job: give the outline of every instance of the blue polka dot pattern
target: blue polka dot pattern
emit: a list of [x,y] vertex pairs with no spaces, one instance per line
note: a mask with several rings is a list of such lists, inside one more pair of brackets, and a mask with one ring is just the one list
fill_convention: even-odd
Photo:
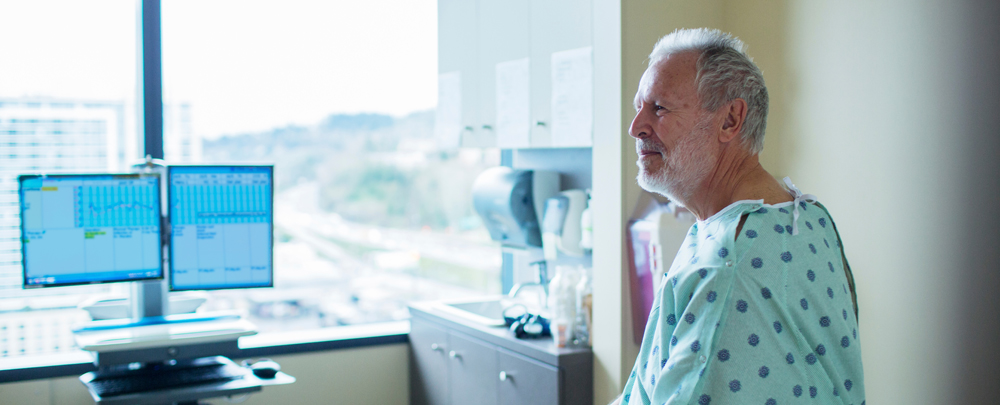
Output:
[[684,316],[684,320],[689,324],[693,324],[693,323],[695,320],[695,315],[692,313],[688,313]]
[[651,376],[650,374],[650,386],[655,386],[656,378],[656,374],[652,374]]
[[814,245],[810,243],[809,245],[808,245],[811,252],[811,253],[816,254],[817,252],[817,251]]
[[793,394],[795,397],[799,397],[802,395],[803,391],[801,385],[795,385],[793,388]]
[[790,235],[791,234],[793,233],[793,229],[791,225],[786,225],[785,227],[786,233],[787,231]]
[[820,225],[821,226],[825,228],[826,224],[826,220],[825,218],[821,218],[817,220]]
[[841,346],[844,348],[846,348],[850,346],[850,340],[847,336],[843,336],[841,340]]
[[786,252],[781,253],[780,257],[782,258],[780,259],[786,263],[790,262],[792,260],[792,256],[791,253],[786,251]]
[[756,211],[756,213],[761,214],[765,214],[769,211],[767,209],[763,207]]
[[810,396],[811,398],[815,398],[817,396],[818,392],[817,388],[814,386],[810,386],[809,390]]
[[709,303],[715,302],[717,298],[717,294],[715,291],[711,291],[707,294],[706,299]]
[[811,282],[815,281],[815,274],[812,270],[808,270],[807,273],[807,277]]
[[857,339],[857,334],[856,329],[852,329],[852,331],[854,339]]
[[784,228],[782,225],[778,224],[779,225],[775,225],[774,228],[775,232],[779,233],[780,234],[785,232]]
[[630,394],[626,394],[628,395],[625,395],[624,400],[625,403],[628,403],[630,398]]
[[832,299],[834,295],[832,288],[828,287],[827,290],[827,295]]
[[832,264],[832,262],[828,262],[828,266],[831,272],[835,272],[834,267]]
[[847,391],[849,391],[851,390],[853,386],[853,382],[849,379],[846,379],[844,383],[844,385]]
[[846,309],[842,312],[844,320],[847,320],[847,313]]
[[761,293],[764,299],[768,299],[772,298],[772,295],[770,290],[766,287],[764,287],[763,289],[762,287]]
[[672,278],[671,281],[674,287],[675,286],[676,286],[678,282],[678,276],[676,276]]
[[730,354],[728,350],[727,349],[723,349],[718,352],[717,357],[720,361],[724,362],[730,359]]
[[741,384],[739,380],[733,380],[729,382],[729,387],[732,392],[738,392],[741,388]]
[[696,341],[692,343],[690,347],[691,351],[696,353],[697,352],[699,351],[701,347],[700,342],[696,340]]
[[816,353],[821,356],[825,355],[826,351],[825,347],[823,344],[819,344],[816,348]]
[[808,310],[808,301],[804,298],[803,297],[800,301],[800,304],[803,309],[804,310]]
[[655,355],[658,353],[659,347],[660,346],[654,346],[653,351],[652,349],[652,354]]
[[667,359],[662,359],[660,365],[661,363],[661,369],[666,365],[667,361]]
[[839,396],[839,391],[838,387],[834,387],[833,390],[833,395],[835,396]]
[[752,346],[756,347],[759,343],[760,340],[757,334],[750,334],[748,338],[748,343]]
[[751,260],[751,264],[753,268],[757,268],[758,269],[762,267],[763,263],[762,259],[758,257]]
[[718,251],[718,255],[722,258],[724,258],[728,256],[729,252],[727,248],[723,247]]
[[813,227],[809,221],[804,222],[809,230],[813,230]]
[[794,364],[794,358],[793,354],[789,352],[786,356],[786,362],[789,364]]
[[669,314],[666,319],[667,324],[672,326],[676,324],[676,318],[674,314]]
[[706,276],[707,278],[707,269],[703,268],[701,269],[699,269],[698,272],[699,275],[703,280]]
[[758,235],[756,231],[752,230],[747,230],[745,234],[746,234],[747,237],[752,239],[757,237]]
[[781,333],[783,329],[781,323],[777,321],[776,320],[773,324],[774,330],[775,328],[776,333]]
[[644,372],[648,367],[648,361],[646,362],[644,362],[643,367]]
[[736,307],[736,308],[739,312],[744,313],[746,312],[748,308],[748,304],[746,301],[742,300],[738,300]]
[[800,206],[803,210],[807,210],[807,205],[805,201],[800,201],[799,204]]
[[817,359],[815,355],[812,353],[810,353],[806,355],[806,362],[811,365],[816,363]]
[[699,401],[698,400],[699,405],[709,405],[711,401],[711,397],[705,394],[704,394],[700,396]]
[[826,239],[824,237],[824,243],[828,249],[830,247]]
[[776,399],[770,398],[765,402],[765,405],[777,405]]
[[758,375],[762,378],[766,378],[769,374],[770,371],[768,367],[764,366],[762,366],[758,371]]
[[779,208],[778,211],[783,213],[787,214],[790,212],[788,211],[784,208]]
[[677,344],[678,340],[676,336],[672,336],[670,342],[671,346],[675,346]]
[[820,318],[819,323],[821,327],[829,327],[831,323],[830,318],[826,316],[824,316]]

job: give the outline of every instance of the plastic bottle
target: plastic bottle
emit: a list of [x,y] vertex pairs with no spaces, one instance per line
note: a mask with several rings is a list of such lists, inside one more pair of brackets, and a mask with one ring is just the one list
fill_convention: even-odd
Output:
[[582,268],[580,280],[575,287],[576,303],[576,315],[573,333],[573,344],[576,346],[591,346],[590,336],[592,311],[592,279],[591,268]]
[[564,266],[556,266],[556,273],[549,285],[549,308],[552,312],[551,331],[556,347],[566,347],[570,342],[576,316],[576,285],[579,280],[578,272],[574,267]]

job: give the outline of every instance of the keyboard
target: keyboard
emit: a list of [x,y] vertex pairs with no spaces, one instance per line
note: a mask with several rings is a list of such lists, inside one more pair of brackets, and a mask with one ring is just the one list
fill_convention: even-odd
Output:
[[247,369],[238,366],[230,360],[219,356],[188,361],[174,365],[159,365],[136,370],[123,370],[119,369],[97,372],[92,375],[92,379],[84,382],[94,393],[103,398],[138,393],[224,382],[241,379],[248,373]]

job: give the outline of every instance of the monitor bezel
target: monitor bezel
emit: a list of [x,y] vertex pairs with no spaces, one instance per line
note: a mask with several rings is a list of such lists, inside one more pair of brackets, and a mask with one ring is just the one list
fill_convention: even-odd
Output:
[[[167,210],[165,218],[166,230],[166,239],[168,247],[168,265],[164,272],[169,275],[167,284],[169,291],[207,291],[245,289],[273,288],[275,276],[274,261],[274,201],[275,187],[274,164],[171,164],[166,167]],[[173,229],[172,216],[173,210],[171,181],[174,168],[186,168],[190,169],[205,168],[224,168],[226,167],[255,168],[267,168],[271,186],[269,198],[270,209],[268,222],[270,231],[269,239],[270,243],[269,253],[270,275],[269,283],[264,285],[230,286],[207,288],[175,288],[173,273],[174,268]]]
[[[19,242],[21,246],[22,289],[31,289],[87,285],[93,285],[126,282],[158,280],[163,280],[166,274],[163,257],[163,241],[164,221],[162,209],[161,178],[160,173],[69,173],[47,174],[22,174],[18,176],[18,207],[20,218],[20,234]],[[25,243],[25,223],[23,219],[23,205],[24,181],[28,179],[96,177],[117,177],[123,176],[140,178],[154,177],[158,212],[159,242],[158,257],[157,261],[160,275],[153,277],[146,277],[123,279],[90,281],[82,282],[43,284],[28,284],[28,262]]]

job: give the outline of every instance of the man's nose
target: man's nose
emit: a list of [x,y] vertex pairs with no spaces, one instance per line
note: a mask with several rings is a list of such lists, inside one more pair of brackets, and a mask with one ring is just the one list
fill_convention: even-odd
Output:
[[639,139],[647,137],[651,134],[651,128],[643,117],[644,115],[642,110],[639,110],[636,114],[632,121],[628,130],[629,136]]

